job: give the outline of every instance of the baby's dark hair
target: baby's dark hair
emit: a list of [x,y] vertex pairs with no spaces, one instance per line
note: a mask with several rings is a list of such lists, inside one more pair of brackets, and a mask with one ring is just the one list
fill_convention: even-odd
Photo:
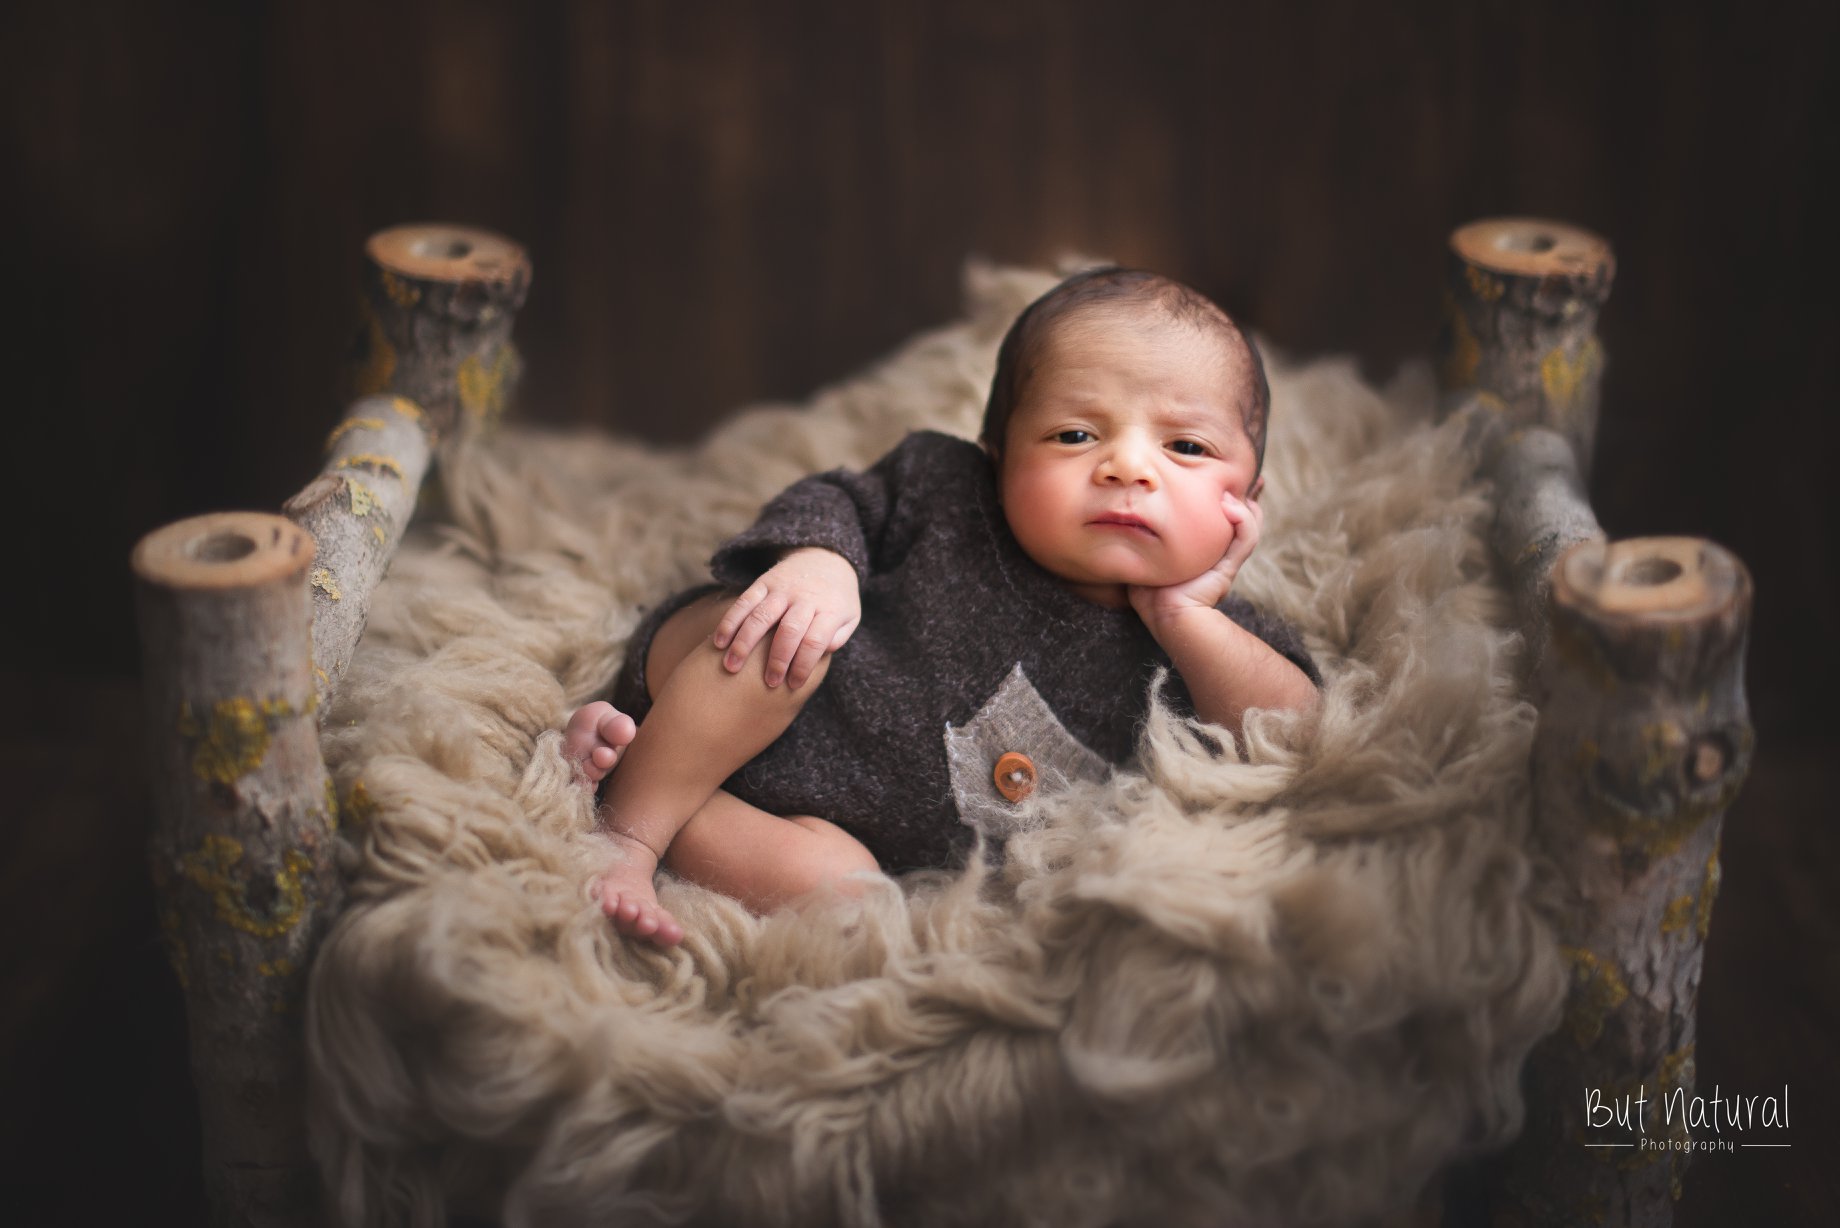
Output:
[[1107,265],[1070,276],[1030,304],[1013,322],[1000,347],[979,439],[994,453],[1002,451],[1010,418],[1036,368],[1042,348],[1059,323],[1089,308],[1129,302],[1154,304],[1171,318],[1201,330],[1214,330],[1245,345],[1253,371],[1253,403],[1241,408],[1243,425],[1256,450],[1255,476],[1262,468],[1270,403],[1269,385],[1259,349],[1215,302],[1187,285],[1156,273]]

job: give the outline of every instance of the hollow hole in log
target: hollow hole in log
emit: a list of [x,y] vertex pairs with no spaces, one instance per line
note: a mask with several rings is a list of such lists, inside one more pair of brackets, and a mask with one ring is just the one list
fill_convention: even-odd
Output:
[[1700,787],[1718,780],[1723,774],[1732,754],[1731,747],[1725,738],[1717,734],[1707,734],[1695,739],[1689,748],[1685,762],[1686,775],[1690,786]]
[[1557,241],[1551,234],[1537,233],[1509,233],[1501,235],[1496,239],[1496,247],[1501,250],[1533,253],[1537,254],[1552,251],[1557,245]]
[[1619,573],[1621,582],[1634,586],[1656,586],[1670,582],[1678,578],[1683,570],[1679,563],[1671,559],[1656,557],[1645,557],[1631,562]]
[[185,553],[193,560],[209,563],[227,563],[246,557],[256,550],[256,543],[246,535],[232,532],[222,532],[208,535],[187,543]]
[[260,914],[265,915],[273,912],[279,895],[277,887],[272,878],[257,874],[249,878],[244,887],[244,898],[251,911]]
[[467,241],[449,236],[436,236],[417,240],[412,249],[417,256],[427,259],[457,260],[468,256],[472,251],[472,245]]

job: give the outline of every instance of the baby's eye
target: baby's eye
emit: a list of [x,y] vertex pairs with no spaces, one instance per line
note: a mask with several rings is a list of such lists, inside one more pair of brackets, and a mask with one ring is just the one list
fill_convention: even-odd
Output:
[[1089,432],[1079,429],[1070,429],[1058,433],[1055,437],[1056,441],[1065,444],[1081,444],[1091,441],[1093,437]]
[[1207,451],[1206,446],[1194,440],[1177,440],[1170,446],[1180,454],[1191,456],[1199,456],[1206,455]]

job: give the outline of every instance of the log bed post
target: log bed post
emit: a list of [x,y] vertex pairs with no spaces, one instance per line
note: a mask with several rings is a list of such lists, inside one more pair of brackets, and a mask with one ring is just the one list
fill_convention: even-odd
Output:
[[1535,1049],[1524,1075],[1529,1119],[1521,1141],[1509,1156],[1498,1223],[1668,1226],[1691,1153],[1674,1148],[1689,1139],[1684,1100],[1694,1094],[1697,988],[1718,883],[1721,819],[1747,773],[1753,741],[1742,677],[1752,586],[1741,561],[1717,545],[1690,537],[1581,542],[1553,570],[1550,647],[1536,688],[1541,715],[1533,756],[1533,800],[1540,843],[1558,868],[1566,893],[1557,933],[1574,977],[1561,1029]]
[[352,389],[355,398],[384,394],[407,396],[428,416],[428,426],[437,438],[500,417],[521,372],[521,361],[509,334],[529,289],[531,269],[523,247],[486,229],[422,223],[390,228],[373,234],[367,242],[359,327],[353,354]]
[[177,522],[143,537],[132,555],[143,655],[143,691],[159,821],[148,845],[162,930],[187,1002],[192,1068],[200,1102],[207,1190],[216,1224],[288,1225],[313,1223],[318,1181],[306,1153],[301,1008],[309,962],[341,899],[333,858],[336,806],[319,747],[306,582],[314,551],[311,535],[281,516],[228,512]]
[[207,1189],[218,1225],[301,1226],[322,1222],[318,1177],[307,1149],[302,1007],[312,959],[343,898],[332,856],[339,811],[316,733],[362,632],[371,597],[406,529],[433,457],[498,420],[520,371],[509,333],[529,287],[530,265],[522,247],[487,231],[440,224],[386,229],[369,239],[353,377],[357,397],[331,435],[322,473],[285,505],[286,517],[234,512],[182,521],[148,533],[133,551],[157,815],[149,846],[163,931],[187,1000],[194,1081],[200,1098]]
[[1440,382],[1447,395],[1471,395],[1504,413],[1513,426],[1546,426],[1570,441],[1582,474],[1590,475],[1604,354],[1595,332],[1597,318],[1611,287],[1616,267],[1609,243],[1589,231],[1550,220],[1500,217],[1471,223],[1451,233],[1444,324],[1440,339]]
[[[1535,838],[1557,870],[1565,897],[1555,926],[1573,977],[1562,1026],[1532,1053],[1524,1077],[1528,1121],[1502,1165],[1491,1199],[1494,1222],[1505,1225],[1668,1225],[1689,1154],[1664,1145],[1687,1136],[1678,1111],[1665,1127],[1661,1099],[1680,1089],[1692,1096],[1696,993],[1717,882],[1720,821],[1748,769],[1752,738],[1741,675],[1751,584],[1741,562],[1713,543],[1679,537],[1607,543],[1585,493],[1603,362],[1594,326],[1615,269],[1608,243],[1584,230],[1538,219],[1493,219],[1454,231],[1441,372],[1446,410],[1465,416],[1478,473],[1495,484],[1494,548],[1514,593],[1540,719],[1531,765]],[[1646,1130],[1588,1131],[1588,1093],[1607,1106],[1646,1092]]]

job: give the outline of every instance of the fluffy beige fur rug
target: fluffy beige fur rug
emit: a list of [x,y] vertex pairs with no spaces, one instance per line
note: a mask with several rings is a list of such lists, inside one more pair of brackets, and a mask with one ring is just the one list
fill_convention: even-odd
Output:
[[1429,425],[1432,390],[1422,370],[1377,393],[1343,360],[1296,365],[1274,355],[1267,538],[1240,581],[1243,592],[1301,625],[1330,682],[1315,717],[1250,717],[1245,757],[1217,756],[1164,710],[1152,714],[1139,771],[1043,800],[1000,871],[916,876],[870,895],[765,918],[681,882],[661,888],[690,937],[674,952],[618,940],[585,893],[599,855],[586,792],[572,785],[555,730],[573,706],[604,691],[641,606],[699,578],[710,551],[777,490],[810,471],[868,464],[916,427],[975,434],[996,344],[1014,313],[1053,281],[1046,273],[971,268],[966,321],[917,338],[885,363],[797,407],[751,409],[695,451],[659,451],[600,437],[507,433],[445,474],[455,522],[412,539],[383,588],[325,739],[342,797],[361,783],[373,813],[352,823],[352,899],[314,969],[310,1016],[315,1142],[347,1221],[434,1224],[456,1199],[480,1202],[513,1224],[1194,1225],[1350,1222],[1408,1199],[1454,1153],[1504,1141],[1519,1125],[1518,1067],[1529,1046],[1555,1023],[1564,983],[1524,845],[1531,710],[1516,690],[1517,647],[1482,539],[1490,511],[1453,432]]

